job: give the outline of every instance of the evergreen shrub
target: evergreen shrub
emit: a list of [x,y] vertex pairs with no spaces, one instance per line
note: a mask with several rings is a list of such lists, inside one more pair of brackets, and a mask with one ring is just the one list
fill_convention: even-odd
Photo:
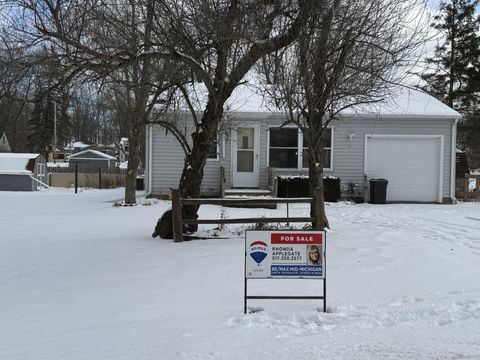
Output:
[[[296,197],[309,197],[308,176],[278,176],[278,196],[286,198],[287,197],[291,198]],[[327,176],[323,178],[324,192],[324,199],[328,202],[335,202],[339,200],[341,195],[340,181],[339,177]]]

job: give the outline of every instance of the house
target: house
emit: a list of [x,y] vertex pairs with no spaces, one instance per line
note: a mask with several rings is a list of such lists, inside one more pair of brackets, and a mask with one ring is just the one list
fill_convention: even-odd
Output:
[[64,148],[65,151],[69,153],[71,153],[81,151],[91,147],[91,145],[83,143],[82,141],[75,141],[73,140],[67,144]]
[[96,169],[100,168],[105,170],[106,169],[112,169],[116,168],[117,160],[115,157],[96,150],[90,149],[85,149],[87,150],[80,151],[69,156],[68,160],[71,168],[75,168],[77,163],[79,169]]
[[4,132],[0,138],[0,153],[5,152],[11,152],[10,144],[9,143],[5,133]]
[[129,142],[128,138],[122,137],[119,144],[119,161],[122,163],[126,162],[128,160],[129,148]]
[[46,183],[46,161],[40,154],[20,153],[0,153],[0,191],[34,191],[38,189],[38,186]]
[[[427,94],[420,91],[400,87],[392,98],[363,109],[359,107],[343,111],[331,124],[325,143],[325,174],[340,177],[343,188],[348,188],[348,183],[367,184],[369,179],[382,178],[388,179],[387,202],[452,202],[455,197],[455,173],[456,127],[460,114]],[[220,192],[220,171],[225,173],[225,188],[240,188],[267,189],[271,180],[270,176],[307,174],[302,134],[295,126],[281,126],[287,121],[283,112],[270,112],[262,97],[251,90],[244,89],[233,94],[226,117],[228,121],[228,129],[221,135],[206,164],[201,190],[203,196],[218,196]],[[153,197],[170,195],[170,189],[178,186],[183,166],[184,153],[172,134],[157,125],[148,125],[146,131],[146,192]],[[192,126],[191,116],[186,111],[181,117],[180,128]]]
[[51,144],[48,148],[47,160],[47,164],[48,162],[50,167],[50,163],[65,163],[67,158],[69,154],[69,152],[64,149],[60,147],[55,147]]

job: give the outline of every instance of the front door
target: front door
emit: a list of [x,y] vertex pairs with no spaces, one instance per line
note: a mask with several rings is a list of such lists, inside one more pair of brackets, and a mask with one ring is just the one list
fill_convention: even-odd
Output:
[[233,187],[254,188],[259,188],[259,127],[257,123],[256,125],[240,125],[233,131],[232,138],[232,143]]

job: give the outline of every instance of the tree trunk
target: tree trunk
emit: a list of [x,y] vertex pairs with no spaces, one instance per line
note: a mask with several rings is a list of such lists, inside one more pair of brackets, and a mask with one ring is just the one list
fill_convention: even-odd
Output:
[[137,171],[140,161],[140,145],[139,136],[136,131],[132,131],[129,137],[129,145],[128,162],[126,178],[125,187],[125,205],[132,205],[136,204],[136,183]]
[[[324,221],[318,224],[316,220],[316,207],[314,203],[311,204],[310,209],[310,216],[314,219],[312,222],[312,228],[315,230],[324,230],[325,227],[329,228],[329,225],[325,210],[323,178],[323,161],[321,161],[321,153],[323,146],[323,140],[318,142],[318,146],[316,147],[309,145],[315,143],[314,141],[310,141],[308,133],[306,137],[308,140],[308,149],[307,153],[309,162],[309,190],[310,196],[314,198],[315,202],[319,204],[319,208],[322,213],[320,217]],[[318,193],[314,190],[317,188],[320,190]],[[321,136],[323,137],[323,132]]]
[[[192,136],[193,143],[192,144],[191,153],[186,156],[183,170],[179,186],[180,196],[183,198],[196,198],[200,197],[201,186],[204,175],[204,167],[210,151],[211,145],[217,136],[218,128],[220,122],[223,114],[223,103],[217,101],[217,106],[211,105],[210,100],[202,118],[200,130],[193,133]],[[193,205],[189,205],[182,208],[183,217],[186,219],[194,219],[198,217],[197,213],[199,206]],[[187,228],[188,231],[193,232],[197,230],[199,226],[191,224]]]

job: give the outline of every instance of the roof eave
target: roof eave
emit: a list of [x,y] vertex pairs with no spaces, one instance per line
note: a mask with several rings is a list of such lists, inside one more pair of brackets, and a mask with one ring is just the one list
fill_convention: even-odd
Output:
[[339,117],[342,118],[377,118],[381,119],[404,120],[456,120],[462,118],[462,115],[458,114],[431,114],[427,115],[423,114],[378,114],[370,113],[372,114],[367,114],[361,113],[363,114],[340,114]]

